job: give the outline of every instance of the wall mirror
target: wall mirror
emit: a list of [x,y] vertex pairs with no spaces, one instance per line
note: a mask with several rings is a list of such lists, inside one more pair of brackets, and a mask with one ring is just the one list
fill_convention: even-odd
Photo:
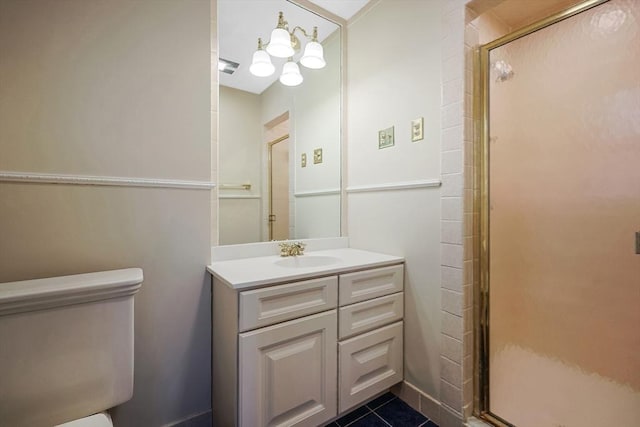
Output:
[[[218,165],[219,245],[276,240],[340,236],[341,200],[341,83],[342,55],[341,26],[290,1],[284,0],[218,0],[219,81],[218,134]],[[278,24],[280,14],[299,43],[291,57],[280,58],[272,55],[279,41],[271,34]],[[317,41],[322,47],[325,66],[317,57],[318,45],[311,45],[308,62],[302,57],[307,56],[306,45],[313,40],[314,27],[317,27]],[[271,76],[255,76],[251,71],[266,74],[273,68]],[[261,51],[254,60],[254,54],[259,47],[259,37],[262,42]],[[297,67],[303,80],[296,86],[286,85],[298,83]],[[265,60],[274,66],[263,66]]]

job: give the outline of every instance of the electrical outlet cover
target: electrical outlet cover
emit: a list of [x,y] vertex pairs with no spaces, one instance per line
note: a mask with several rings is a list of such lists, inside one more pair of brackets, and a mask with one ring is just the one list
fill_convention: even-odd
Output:
[[425,118],[421,117],[419,118],[411,121],[411,138],[412,142],[416,142],[424,139],[424,119]]
[[322,149],[320,148],[316,149],[314,149],[314,164],[317,164],[322,163],[323,159],[322,154]]
[[383,130],[378,131],[378,148],[380,149],[389,147],[394,146],[395,142],[394,137],[394,126]]

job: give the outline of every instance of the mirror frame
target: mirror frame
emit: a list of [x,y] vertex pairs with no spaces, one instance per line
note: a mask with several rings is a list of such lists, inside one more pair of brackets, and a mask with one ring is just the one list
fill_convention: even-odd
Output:
[[[337,25],[340,30],[340,47],[341,51],[340,78],[340,154],[340,231],[339,236],[333,237],[347,237],[347,194],[346,190],[347,186],[347,135],[346,129],[347,113],[347,89],[346,85],[347,73],[347,21],[340,17],[308,0],[286,0],[286,1],[321,17]],[[220,231],[219,226],[220,210],[218,180],[216,179],[216,186],[215,197],[216,203],[215,234],[215,239],[212,239],[212,246],[221,246],[219,242]],[[216,78],[211,80],[217,85],[218,95],[220,84],[217,77],[217,64],[216,67],[212,67],[212,74],[216,72]],[[220,158],[216,155],[216,171],[219,170]],[[219,111],[216,118],[216,129],[219,129]],[[216,152],[218,149],[219,141],[219,137],[216,135]],[[216,57],[211,59],[217,63],[217,53],[216,51]],[[219,94],[215,104],[219,105]]]

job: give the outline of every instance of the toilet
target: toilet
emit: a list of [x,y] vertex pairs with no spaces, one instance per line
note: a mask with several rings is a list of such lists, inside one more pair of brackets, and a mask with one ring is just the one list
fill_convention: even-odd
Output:
[[133,393],[134,343],[134,296],[143,282],[143,271],[138,268],[126,269],[15,282],[0,283],[0,426],[52,427],[58,425],[66,427],[111,427],[113,424],[107,410],[130,399]]

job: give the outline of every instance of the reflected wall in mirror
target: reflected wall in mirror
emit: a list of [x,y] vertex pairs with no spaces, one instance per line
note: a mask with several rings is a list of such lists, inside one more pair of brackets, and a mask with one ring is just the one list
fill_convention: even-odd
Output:
[[[239,64],[231,75],[226,69],[219,72],[218,151],[219,245],[274,240],[331,237],[340,236],[341,200],[341,29],[339,25],[286,0],[218,0],[219,59]],[[323,46],[326,65],[322,70],[299,67],[304,81],[294,88],[284,85],[278,81],[287,58],[270,58],[276,70],[270,77],[256,77],[248,71],[260,37],[265,45],[278,22],[278,12],[282,12],[290,30],[299,25],[311,36],[314,27],[318,27],[318,40]],[[293,62],[299,62],[309,39],[299,31],[294,32],[302,44],[293,57]],[[314,150],[322,149],[322,162],[314,162]]]

